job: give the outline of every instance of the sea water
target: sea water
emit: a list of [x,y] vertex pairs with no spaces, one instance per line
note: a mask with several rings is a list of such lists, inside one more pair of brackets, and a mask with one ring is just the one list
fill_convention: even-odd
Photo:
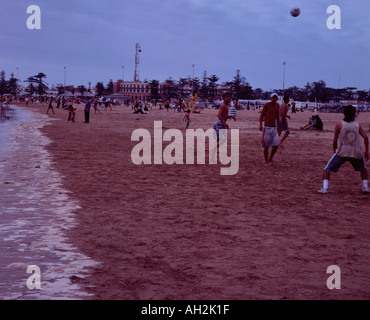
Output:
[[[99,264],[80,252],[69,240],[67,236],[67,231],[76,226],[75,211],[80,208],[78,203],[62,185],[62,176],[55,168],[51,155],[45,148],[51,142],[39,129],[52,120],[46,115],[39,114],[24,108],[12,106],[7,113],[8,119],[0,122],[0,299],[38,300],[51,299],[87,299],[92,298],[72,280],[79,278],[85,278],[89,273],[89,268]],[[34,273],[27,273],[29,266],[37,266],[40,270],[40,289],[29,285],[34,279]]]

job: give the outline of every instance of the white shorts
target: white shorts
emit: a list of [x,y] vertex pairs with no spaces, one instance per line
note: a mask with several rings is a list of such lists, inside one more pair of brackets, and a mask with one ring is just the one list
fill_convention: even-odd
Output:
[[271,146],[272,147],[278,147],[279,145],[279,135],[277,129],[277,127],[271,127],[265,126],[263,130],[262,139],[261,143],[262,147],[267,148]]

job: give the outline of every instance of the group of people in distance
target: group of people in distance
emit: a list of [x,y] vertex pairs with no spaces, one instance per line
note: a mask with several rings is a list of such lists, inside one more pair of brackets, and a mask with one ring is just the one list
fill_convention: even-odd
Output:
[[319,116],[320,115],[312,115],[312,116],[309,120],[309,122],[304,126],[300,128],[303,130],[323,130],[323,125],[322,121]]
[[[344,107],[344,120],[335,126],[333,145],[334,154],[324,169],[323,180],[323,187],[317,192],[322,193],[328,193],[328,185],[331,172],[337,172],[344,163],[349,162],[353,167],[355,171],[360,171],[363,184],[363,194],[369,194],[370,192],[368,185],[368,172],[365,163],[369,158],[369,140],[365,132],[356,120],[356,108],[351,105]],[[288,109],[289,97],[285,96],[281,106],[277,103],[278,95],[274,92],[271,96],[271,101],[264,105],[260,117],[260,121],[259,130],[262,131],[262,139],[261,144],[264,149],[265,166],[270,167],[273,163],[273,158],[282,142],[286,139],[290,131],[288,125]],[[229,105],[231,101],[231,94],[226,92],[223,96],[223,102],[219,109],[218,118],[214,126],[217,136],[217,141],[219,144],[220,136],[220,129],[228,129],[227,120],[233,117],[229,115]],[[365,152],[363,152],[360,143],[360,137],[364,138]],[[314,115],[314,123],[318,123],[317,117]],[[272,148],[271,153],[268,152],[270,147]],[[282,131],[286,133],[281,137]]]

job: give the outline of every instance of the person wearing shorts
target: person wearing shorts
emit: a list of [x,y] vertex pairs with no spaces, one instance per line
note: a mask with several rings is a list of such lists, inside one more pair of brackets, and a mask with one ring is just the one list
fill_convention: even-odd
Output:
[[291,119],[289,118],[291,117],[287,115],[289,109],[288,104],[290,100],[289,96],[284,96],[283,101],[284,101],[280,107],[279,115],[280,119],[279,120],[280,124],[280,128],[281,132],[284,132],[284,134],[280,140],[279,145],[282,146],[283,141],[287,138],[290,133],[290,130],[289,130],[287,118]]
[[223,102],[220,107],[218,114],[218,120],[215,122],[214,127],[215,132],[217,137],[217,147],[219,146],[220,136],[220,130],[223,129],[229,129],[229,127],[227,123],[226,123],[229,118],[231,118],[229,115],[229,105],[231,101],[231,94],[227,92],[223,94]]
[[[337,124],[335,128],[334,139],[333,144],[334,154],[324,169],[323,178],[323,187],[317,192],[322,193],[328,193],[329,180],[331,172],[336,173],[344,163],[348,162],[353,166],[354,170],[361,173],[361,177],[363,184],[363,194],[369,194],[370,192],[368,185],[368,172],[365,163],[369,158],[369,141],[367,135],[359,124],[355,121],[356,115],[356,108],[350,105],[345,107],[343,112],[345,117],[343,121]],[[365,149],[365,153],[363,153],[360,143],[360,137],[364,138]]]
[[[217,120],[215,124],[214,123],[214,128],[215,134],[217,141],[218,144],[220,140],[220,130],[222,130],[227,129],[225,125],[220,121],[222,120]],[[224,136],[223,134],[221,138],[225,137]]]
[[360,159],[349,157],[341,157],[339,156],[335,153],[328,163],[324,169],[325,170],[327,170],[331,172],[337,173],[340,168],[344,163],[348,162],[352,165],[353,169],[357,172],[360,172],[367,169],[366,168],[365,162],[363,157],[359,158]]
[[[229,129],[227,122],[228,119],[232,117],[229,116],[229,105],[231,101],[231,93],[227,92],[223,94],[223,102],[219,108],[218,117],[217,121],[214,124],[214,136],[216,140],[217,138],[217,144],[213,150],[210,150],[212,163],[216,163],[217,151],[221,142],[222,143],[227,140],[226,139],[227,135],[226,130]],[[219,131],[222,130],[221,132]]]
[[[277,151],[279,146],[279,134],[282,132],[280,131],[279,112],[280,107],[277,101],[279,96],[274,92],[271,96],[271,102],[266,103],[263,108],[261,113],[260,120],[260,125],[259,130],[263,132],[261,144],[264,149],[265,166],[271,166],[273,163],[273,158]],[[270,146],[272,149],[270,156],[269,154],[269,150]],[[262,126],[263,120],[265,123],[264,127]]]
[[261,144],[263,148],[275,147],[279,147],[279,137],[277,127],[265,126],[264,126],[262,135],[262,139]]

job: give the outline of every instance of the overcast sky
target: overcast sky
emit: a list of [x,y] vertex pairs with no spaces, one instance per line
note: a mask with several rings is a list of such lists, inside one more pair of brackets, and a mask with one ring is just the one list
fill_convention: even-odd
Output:
[[[259,87],[266,90],[283,88],[283,62],[286,61],[285,88],[295,85],[303,88],[307,82],[323,80],[332,88],[352,86],[369,91],[370,84],[370,0],[139,0],[60,0],[2,0],[0,6],[0,70],[5,70],[7,79],[12,71],[22,80],[39,72],[46,73],[49,85],[64,82],[64,66],[66,66],[67,84],[87,86],[90,80],[94,86],[99,80],[107,84],[110,79],[117,80],[122,78],[122,66],[124,66],[124,81],[133,81],[135,62],[135,46],[138,42],[141,47],[139,70],[139,80],[155,80],[163,81],[171,77],[175,80],[193,75],[193,63],[195,77],[201,78],[205,69],[209,76],[215,74],[220,78],[219,82],[232,81],[238,68],[254,89]],[[41,30],[28,30],[26,23],[29,16],[26,12],[28,5],[38,5],[41,10]],[[329,5],[338,5],[341,10],[341,30],[330,30],[327,26],[327,19],[331,16],[326,12]],[[290,17],[290,10],[293,6],[301,8],[301,15],[296,18]]]

